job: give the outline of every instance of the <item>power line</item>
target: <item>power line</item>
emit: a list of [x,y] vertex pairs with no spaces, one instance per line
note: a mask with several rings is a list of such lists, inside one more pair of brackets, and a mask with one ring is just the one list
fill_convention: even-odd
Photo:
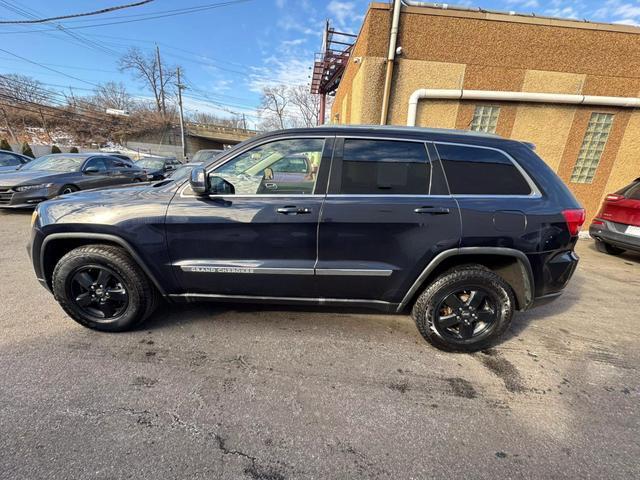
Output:
[[0,24],[28,24],[45,23],[51,21],[60,20],[79,17],[92,16],[107,13],[114,11],[143,5],[151,2],[154,0],[145,0],[134,3],[111,7],[89,12],[74,14],[38,19],[26,20],[14,20],[0,21]]
[[45,69],[72,79],[97,87],[99,86],[98,84],[88,81],[79,78],[65,73],[55,69],[46,66],[40,63],[36,62],[24,57],[1,48],[0,47],[0,52],[3,52],[12,56],[20,59],[24,61],[41,67]]
[[[144,14],[146,17],[129,20],[116,21],[86,25],[66,27],[67,30],[83,29],[96,27],[130,23],[156,19],[160,18],[171,17],[204,11],[223,7],[246,2],[253,0],[232,0],[230,1],[181,9],[169,10],[155,14]],[[0,34],[14,34],[51,31],[56,29],[36,29],[38,30],[0,32]]]

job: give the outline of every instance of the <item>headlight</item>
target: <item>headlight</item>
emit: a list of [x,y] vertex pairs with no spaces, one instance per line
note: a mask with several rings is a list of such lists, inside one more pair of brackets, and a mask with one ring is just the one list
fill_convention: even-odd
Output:
[[15,187],[14,190],[18,192],[23,192],[45,188],[52,186],[51,182],[46,184],[27,185]]

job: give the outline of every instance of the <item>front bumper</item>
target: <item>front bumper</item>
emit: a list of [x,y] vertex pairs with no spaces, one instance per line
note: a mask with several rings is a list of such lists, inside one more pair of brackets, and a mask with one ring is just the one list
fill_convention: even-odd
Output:
[[23,192],[19,192],[14,189],[14,187],[0,187],[0,208],[7,209],[23,209],[34,208],[35,206],[43,201],[53,198],[58,195],[58,187],[54,186],[51,186]]
[[622,249],[631,250],[640,252],[640,237],[635,236],[624,233],[628,225],[599,219],[603,224],[594,224],[592,223],[589,229],[589,233],[592,237]]

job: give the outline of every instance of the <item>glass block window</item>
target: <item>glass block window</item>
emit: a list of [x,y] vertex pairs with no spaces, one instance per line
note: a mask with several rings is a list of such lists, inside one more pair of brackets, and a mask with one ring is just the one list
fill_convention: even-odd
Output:
[[473,118],[470,125],[470,130],[474,131],[490,133],[495,133],[500,109],[498,106],[477,105],[474,112]]
[[570,179],[574,183],[592,183],[598,165],[603,153],[608,136],[612,126],[613,118],[613,114],[593,112],[591,115],[582,145]]

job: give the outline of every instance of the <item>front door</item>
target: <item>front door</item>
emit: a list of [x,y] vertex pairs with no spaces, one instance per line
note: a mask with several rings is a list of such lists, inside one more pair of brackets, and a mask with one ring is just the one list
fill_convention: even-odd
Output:
[[362,138],[337,138],[327,197],[322,212],[319,229],[318,261],[316,267],[319,295],[326,298],[365,300],[399,303],[413,282],[436,254],[444,250],[459,247],[461,227],[457,203],[448,193],[442,169],[430,144],[420,141],[403,141]]
[[[194,196],[187,184],[176,195],[169,206],[166,223],[168,245],[174,270],[185,294],[231,297],[279,297],[312,298],[316,296],[314,269],[317,253],[317,230],[319,217],[326,190],[326,182],[332,151],[333,138],[312,136],[303,138],[286,138],[270,140],[246,148],[235,156],[215,166],[208,174],[208,182],[220,192],[204,196]],[[283,159],[293,159],[307,166],[305,171],[292,171],[291,160],[281,161]],[[224,191],[219,189],[220,184],[226,186]]]

